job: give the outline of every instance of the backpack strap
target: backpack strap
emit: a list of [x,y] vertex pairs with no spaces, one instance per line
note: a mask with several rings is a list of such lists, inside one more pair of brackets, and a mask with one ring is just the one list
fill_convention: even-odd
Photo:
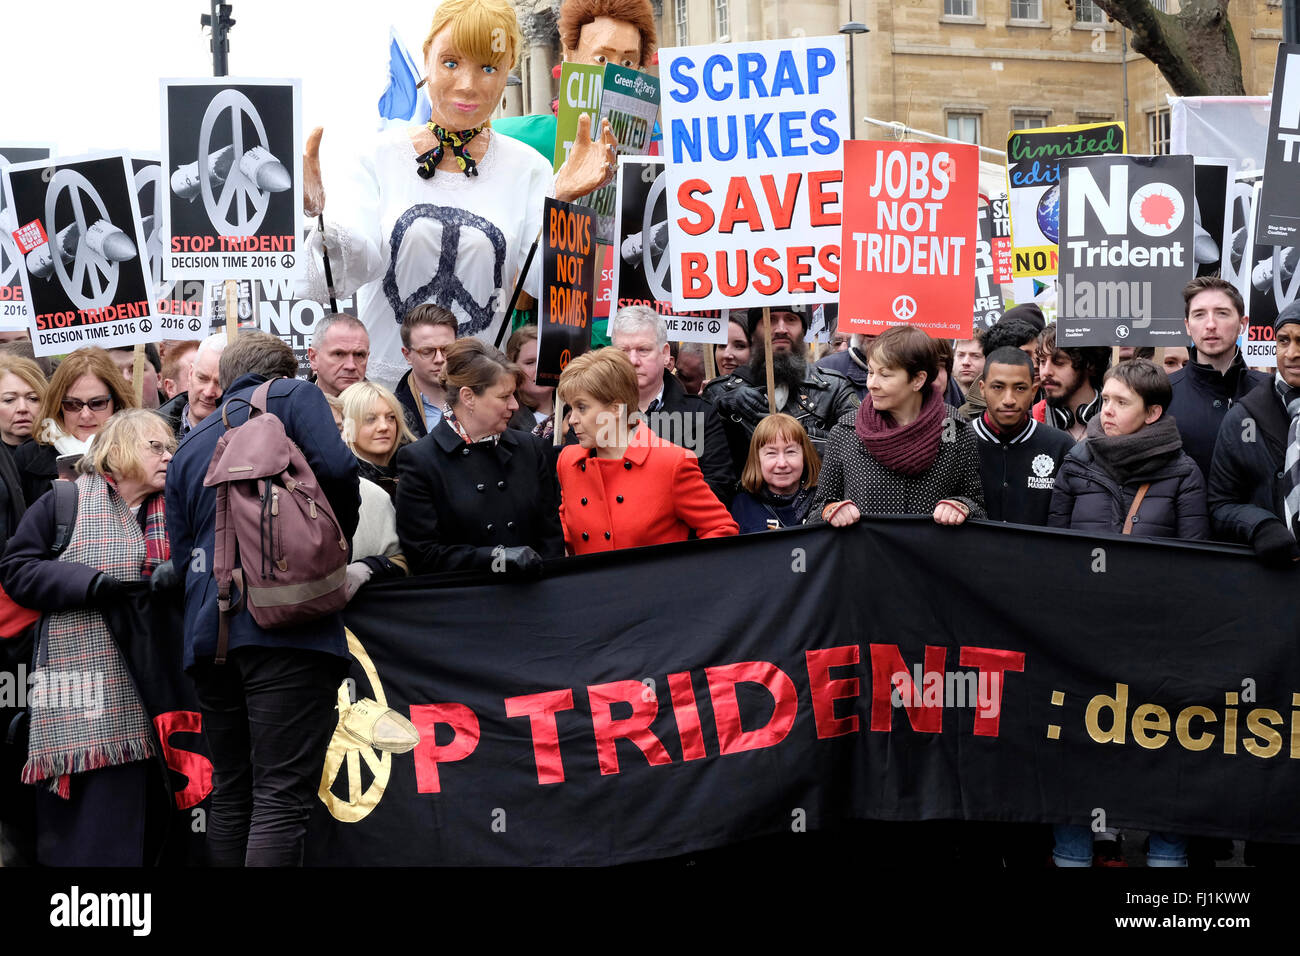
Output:
[[251,406],[258,411],[263,413],[267,411],[267,405],[271,385],[278,380],[273,378],[268,380],[260,385],[253,393],[250,399]]
[[52,555],[57,556],[65,550],[70,542],[77,521],[79,490],[75,482],[64,480],[54,480],[53,485],[55,512],[55,533],[51,548]]
[[[214,530],[214,555],[224,555],[226,560],[213,568],[218,587],[218,606],[219,610],[218,639],[214,662],[217,666],[225,664],[228,652],[230,619],[242,609],[244,602],[244,588],[242,570],[234,567],[238,548],[233,522],[225,520],[228,516],[227,496],[229,487],[224,483],[217,486],[216,524]],[[238,589],[238,598],[232,598],[232,589]]]

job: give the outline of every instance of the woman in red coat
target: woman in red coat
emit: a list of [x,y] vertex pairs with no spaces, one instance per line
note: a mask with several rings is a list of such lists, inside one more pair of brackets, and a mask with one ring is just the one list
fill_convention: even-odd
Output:
[[635,372],[628,358],[618,349],[606,348],[577,357],[563,370],[556,393],[569,409],[567,420],[579,444],[566,447],[559,457],[558,472],[562,495],[560,513],[568,552],[581,554],[686,540],[692,530],[700,539],[738,534],[738,526],[705,482],[695,454],[656,436],[644,423],[631,423],[629,412],[638,409],[638,392]]

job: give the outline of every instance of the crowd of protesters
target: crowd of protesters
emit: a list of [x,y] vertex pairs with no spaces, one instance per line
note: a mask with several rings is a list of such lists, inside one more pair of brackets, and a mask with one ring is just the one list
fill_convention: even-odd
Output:
[[[508,316],[490,308],[467,323],[440,305],[403,303],[394,275],[452,279],[475,308],[500,296],[501,276],[525,273],[525,291],[540,291],[526,251],[539,229],[543,195],[572,201],[613,180],[616,144],[608,128],[593,138],[585,117],[562,164],[488,125],[523,42],[512,5],[501,0],[448,0],[439,6],[423,46],[431,123],[388,132],[337,188],[326,218],[318,133],[309,138],[302,192],[315,229],[304,296],[358,295],[358,314],[322,318],[308,348],[309,379],[286,343],[260,331],[146,348],[142,366],[129,349],[80,348],[52,366],[19,340],[0,350],[0,643],[5,666],[94,671],[104,677],[94,706],[67,710],[33,700],[26,713],[0,712],[0,862],[10,864],[139,865],[150,861],[146,820],[155,745],[147,715],[110,629],[116,608],[140,598],[183,604],[183,665],[193,682],[213,769],[207,845],[215,865],[299,865],[350,658],[340,608],[365,588],[404,576],[476,571],[531,577],[569,556],[825,523],[842,529],[875,515],[923,515],[954,529],[972,518],[1101,533],[1245,543],[1271,565],[1300,560],[1300,303],[1277,317],[1275,375],[1247,369],[1237,344],[1246,316],[1240,293],[1222,279],[1195,279],[1184,292],[1190,347],[1154,350],[1064,347],[1037,307],[1020,304],[975,338],[948,343],[906,326],[873,337],[836,333],[820,358],[808,344],[808,312],[785,307],[731,313],[724,342],[712,349],[670,342],[662,317],[643,305],[618,310],[609,323],[611,345],[569,360],[555,387],[538,382],[538,328],[524,324],[497,350]],[[270,413],[312,477],[312,513],[327,511],[344,558],[311,620],[271,627],[218,586],[215,569],[225,488],[212,465],[257,410]],[[591,62],[649,66],[656,45],[650,4],[637,3],[564,3],[559,24],[566,49]],[[1112,835],[1067,825],[1023,829],[993,856],[1008,860],[1040,834],[1039,865],[1084,866],[1114,857]],[[1176,867],[1214,857],[1214,846],[1192,835],[1151,834],[1150,864]],[[476,228],[425,230],[403,247],[390,231],[416,207],[449,209]],[[1257,847],[1256,859],[1294,860],[1283,848]]]
[[[105,705],[94,717],[32,707],[25,759],[5,758],[3,849],[8,863],[140,864],[146,857],[141,825],[151,745],[140,705],[100,613],[142,579],[184,601],[185,665],[195,684],[215,769],[209,845],[218,864],[297,864],[347,658],[340,615],[281,629],[258,626],[245,612],[229,621],[229,664],[217,665],[218,598],[213,579],[215,492],[204,479],[223,435],[246,419],[253,391],[268,381],[267,405],[305,456],[349,546],[345,599],[372,582],[464,569],[533,577],[564,556],[824,523],[843,528],[871,515],[923,514],[952,527],[973,518],[1105,533],[1245,543],[1272,565],[1299,559],[1300,471],[1294,465],[1300,407],[1300,305],[1286,308],[1276,320],[1277,368],[1273,377],[1247,368],[1235,343],[1245,323],[1243,300],[1228,282],[1206,277],[1185,289],[1188,354],[1114,357],[1108,349],[1062,347],[1035,307],[1019,307],[972,340],[941,344],[916,328],[896,326],[878,337],[850,336],[814,363],[803,312],[780,307],[733,322],[716,355],[721,373],[692,395],[672,370],[664,322],[653,310],[629,306],[610,322],[613,344],[569,361],[555,389],[537,385],[537,328],[519,328],[504,354],[476,338],[457,338],[454,317],[434,305],[412,308],[400,330],[409,368],[392,390],[367,378],[369,340],[365,326],[344,314],[320,322],[309,355],[313,381],[299,379],[294,352],[272,335],[245,331],[230,346],[218,335],[184,351],[181,367],[166,348],[158,410],[142,409],[115,356],[92,347],[67,354],[49,377],[31,357],[0,351],[0,571],[8,648],[22,625],[41,615],[39,665],[91,662],[110,677]],[[1039,862],[1078,867],[1116,858],[1112,834],[1061,824]],[[1212,857],[1215,842],[1162,832],[1149,836],[1150,865],[1178,866]],[[55,486],[76,488],[75,524],[65,529]],[[776,394],[767,394],[768,335]],[[207,563],[170,558],[202,553]]]

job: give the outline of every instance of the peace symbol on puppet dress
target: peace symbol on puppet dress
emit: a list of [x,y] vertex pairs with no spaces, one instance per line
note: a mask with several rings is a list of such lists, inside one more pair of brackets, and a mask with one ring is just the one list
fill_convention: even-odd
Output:
[[[178,170],[172,177],[172,189],[185,200],[194,199],[193,182],[195,178],[209,222],[220,235],[243,237],[255,235],[266,214],[271,193],[285,191],[293,185],[287,168],[270,152],[268,139],[260,115],[249,99],[237,90],[225,89],[215,95],[206,109],[200,127],[196,163]],[[229,144],[213,151],[214,133],[225,133],[228,129]],[[257,143],[246,142],[246,119],[257,138]],[[228,138],[222,134],[217,141]]]
[[[500,229],[492,222],[463,208],[420,203],[407,209],[397,220],[390,236],[389,264],[381,287],[397,323],[415,306],[431,302],[453,311],[457,308],[466,317],[460,320],[459,337],[473,336],[488,329],[500,306],[506,253],[506,240]],[[396,279],[399,261],[409,270],[410,265],[401,257],[408,232],[415,224],[430,221],[440,226],[440,255],[428,281],[404,297]],[[460,279],[462,253],[472,242],[485,242],[490,246],[494,257],[492,291],[485,302],[478,301]]]
[[[27,255],[28,272],[42,278],[55,275],[70,301],[80,309],[100,309],[113,301],[119,277],[119,263],[136,257],[138,253],[134,243],[128,234],[110,222],[104,202],[90,182],[74,169],[59,169],[50,179],[45,202],[45,229],[50,241]],[[67,192],[72,221],[66,222],[58,217],[60,198]]]
[[161,165],[156,162],[143,167],[134,174],[134,184],[143,227],[151,288],[158,291],[162,282],[162,207],[164,199]]

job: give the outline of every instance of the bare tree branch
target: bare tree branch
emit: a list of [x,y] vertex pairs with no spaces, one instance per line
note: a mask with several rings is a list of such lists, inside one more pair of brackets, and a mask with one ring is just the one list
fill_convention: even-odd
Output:
[[1093,0],[1106,14],[1129,29],[1133,49],[1153,62],[1177,95],[1240,95],[1244,93],[1240,56],[1228,15],[1228,0],[1184,0],[1177,14],[1161,13],[1147,0]]

